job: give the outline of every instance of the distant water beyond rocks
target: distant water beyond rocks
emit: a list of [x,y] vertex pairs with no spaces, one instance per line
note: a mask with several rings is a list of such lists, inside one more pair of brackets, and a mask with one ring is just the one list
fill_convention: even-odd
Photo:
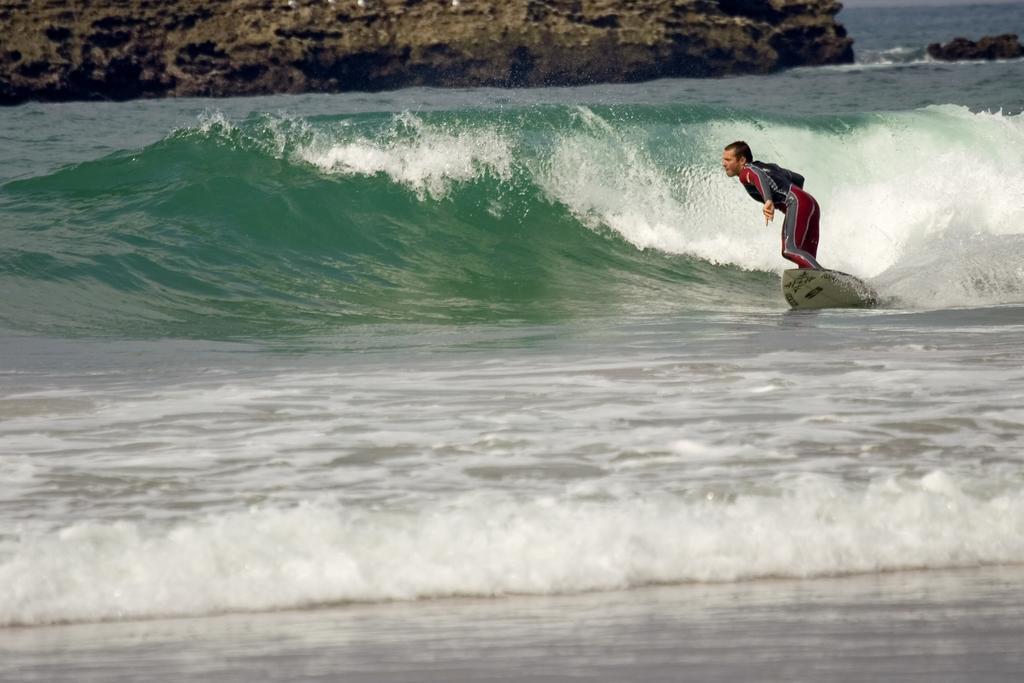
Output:
[[411,86],[544,86],[637,81],[663,77],[697,77],[770,72],[792,66],[846,63],[853,61],[852,41],[835,18],[842,4],[829,0],[557,0],[255,0],[108,0],[70,4],[62,0],[9,0],[0,7],[0,103],[182,96],[224,96],[311,92],[376,91]]

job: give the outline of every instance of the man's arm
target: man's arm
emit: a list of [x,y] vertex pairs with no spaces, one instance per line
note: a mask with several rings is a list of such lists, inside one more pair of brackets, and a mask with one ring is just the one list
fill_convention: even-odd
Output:
[[747,165],[742,170],[739,177],[740,181],[748,185],[753,185],[759,192],[764,200],[763,213],[765,217],[766,225],[773,220],[774,214],[774,204],[771,191],[772,184],[763,170],[753,166]]

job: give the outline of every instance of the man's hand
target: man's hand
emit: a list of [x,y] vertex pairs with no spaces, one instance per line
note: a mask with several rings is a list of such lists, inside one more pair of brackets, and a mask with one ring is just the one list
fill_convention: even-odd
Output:
[[774,216],[775,209],[773,201],[769,200],[764,203],[763,212],[765,219],[766,225],[773,220]]

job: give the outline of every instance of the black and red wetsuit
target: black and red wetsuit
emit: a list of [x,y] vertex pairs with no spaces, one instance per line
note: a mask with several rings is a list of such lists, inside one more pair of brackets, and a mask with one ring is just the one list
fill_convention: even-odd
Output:
[[782,256],[795,263],[802,269],[822,269],[816,258],[816,252],[818,243],[820,208],[815,198],[802,189],[804,178],[798,174],[773,164],[757,161],[746,163],[738,175],[739,179],[750,196],[763,205],[770,198],[778,209],[786,215],[782,230]]

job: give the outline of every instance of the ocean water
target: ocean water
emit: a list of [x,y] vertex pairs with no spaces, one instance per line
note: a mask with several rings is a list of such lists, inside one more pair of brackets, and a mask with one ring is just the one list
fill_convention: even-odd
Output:
[[[1024,29],[1024,5],[843,11],[840,17],[856,40],[857,64],[752,77],[510,91],[413,89],[386,93],[112,103],[31,104],[0,110],[0,634],[47,625],[291,610],[429,599],[585,595],[669,585],[727,585],[1024,564],[1024,192],[1024,61],[938,64],[924,56],[928,42]],[[718,168],[722,145],[741,137],[763,158],[797,169],[823,207],[820,262],[867,279],[886,301],[879,309],[792,313],[780,294],[779,224],[763,225],[758,206]]]

